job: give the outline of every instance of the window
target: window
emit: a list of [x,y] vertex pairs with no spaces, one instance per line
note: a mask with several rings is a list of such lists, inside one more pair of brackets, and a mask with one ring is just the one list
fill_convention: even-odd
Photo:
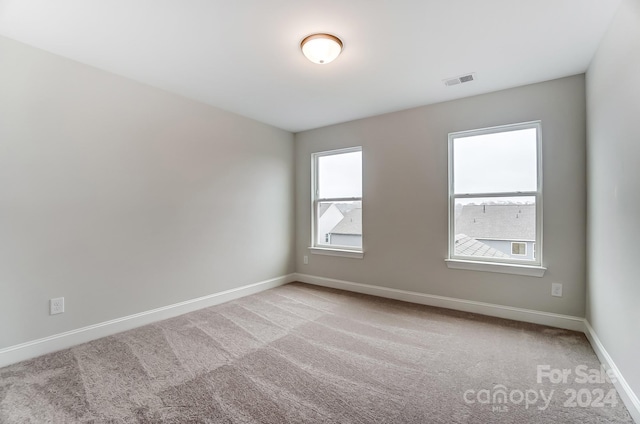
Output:
[[526,243],[520,242],[512,242],[511,245],[511,253],[512,255],[525,256],[526,254]]
[[[449,134],[449,262],[482,263],[508,265],[515,267],[539,267],[542,271],[542,191],[541,158],[541,122],[532,122]],[[501,269],[496,272],[511,272],[503,268],[493,266],[490,270]],[[453,269],[461,266],[447,263]],[[476,266],[464,269],[481,269]]]
[[533,257],[535,260],[536,256],[536,245],[537,244],[533,243]]
[[343,256],[362,257],[362,151],[360,147],[317,153],[312,155],[312,178],[313,182],[312,197],[313,223],[311,252],[315,253],[328,254]]

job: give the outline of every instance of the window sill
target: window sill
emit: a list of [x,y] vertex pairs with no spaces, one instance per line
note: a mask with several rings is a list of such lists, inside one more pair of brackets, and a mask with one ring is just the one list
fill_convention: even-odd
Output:
[[310,252],[313,254],[317,254],[322,255],[343,257],[361,259],[365,256],[363,251],[346,250],[342,249],[325,248],[313,247],[309,247]]
[[487,272],[502,273],[535,277],[542,278],[547,268],[540,266],[523,265],[496,263],[470,261],[455,259],[445,259],[448,268],[452,269],[469,270]]

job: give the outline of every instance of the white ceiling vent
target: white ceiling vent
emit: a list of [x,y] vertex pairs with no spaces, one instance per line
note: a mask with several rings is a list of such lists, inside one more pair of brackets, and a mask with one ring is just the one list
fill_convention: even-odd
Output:
[[475,73],[469,73],[471,74],[467,74],[445,80],[443,81],[446,86],[452,86],[474,81],[476,78]]

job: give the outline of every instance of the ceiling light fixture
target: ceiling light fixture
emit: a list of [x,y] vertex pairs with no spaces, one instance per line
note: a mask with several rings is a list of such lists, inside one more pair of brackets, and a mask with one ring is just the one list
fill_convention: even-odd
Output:
[[301,48],[304,55],[312,62],[318,64],[326,64],[331,62],[336,59],[341,52],[343,47],[342,41],[338,38],[332,35],[324,33],[318,33],[316,34],[312,34],[304,38],[301,43]]

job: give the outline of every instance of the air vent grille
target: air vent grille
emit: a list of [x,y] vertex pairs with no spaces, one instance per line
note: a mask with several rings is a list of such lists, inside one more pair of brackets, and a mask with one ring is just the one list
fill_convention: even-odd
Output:
[[444,84],[447,86],[452,86],[470,82],[475,81],[476,77],[475,78],[475,73],[469,73],[471,74],[467,74],[452,78],[451,78],[444,80]]
[[474,80],[474,76],[472,74],[468,74],[470,75],[467,75],[460,77],[460,82],[462,83],[469,82]]

